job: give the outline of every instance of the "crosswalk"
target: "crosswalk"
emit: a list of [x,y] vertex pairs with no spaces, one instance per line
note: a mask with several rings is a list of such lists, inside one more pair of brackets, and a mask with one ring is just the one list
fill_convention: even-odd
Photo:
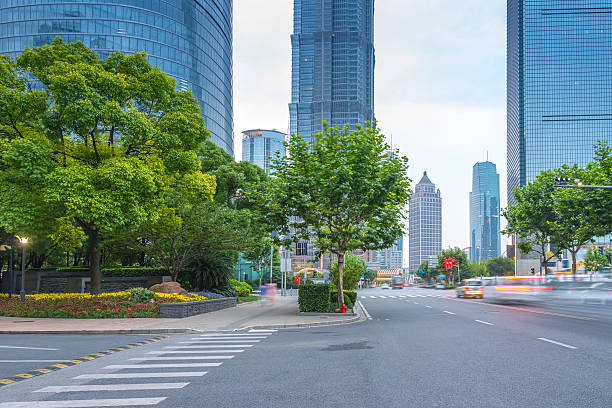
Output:
[[[120,364],[109,364],[95,371],[79,375],[67,380],[67,384],[53,384],[32,391],[32,401],[0,402],[0,408],[70,408],[93,407],[133,407],[158,405],[169,397],[163,395],[163,391],[183,389],[190,385],[191,381],[206,375],[209,369],[213,369],[251,349],[274,334],[277,330],[251,330],[246,333],[236,333],[216,332],[197,335],[171,345],[156,344],[158,349],[147,351],[136,357],[128,358]],[[59,399],[63,394],[72,397],[71,393],[90,394],[91,399]],[[143,391],[162,392],[159,396],[141,396]],[[121,398],[109,398],[105,392],[118,392]],[[34,395],[49,394],[44,400],[38,400]],[[138,393],[130,395],[130,391]]]
[[363,295],[359,297],[362,299],[393,299],[416,298],[435,298],[446,297],[446,295],[440,294],[428,294],[426,295],[396,295],[398,296],[392,295],[380,295],[376,296],[372,295],[367,296]]

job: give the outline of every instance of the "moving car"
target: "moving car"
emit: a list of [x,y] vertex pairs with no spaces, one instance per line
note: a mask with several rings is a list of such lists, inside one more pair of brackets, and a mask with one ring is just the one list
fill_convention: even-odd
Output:
[[384,284],[380,285],[380,288],[383,289],[389,289],[389,285],[386,283],[382,283]]
[[484,298],[484,287],[482,281],[479,279],[467,279],[462,281],[459,285],[456,290],[456,297],[471,297]]

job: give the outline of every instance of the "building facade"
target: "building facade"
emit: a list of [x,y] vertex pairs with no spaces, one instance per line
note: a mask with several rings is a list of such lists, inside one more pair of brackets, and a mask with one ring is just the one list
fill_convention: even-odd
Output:
[[514,204],[513,189],[531,181],[543,170],[557,168],[565,164],[584,165],[592,159],[593,146],[599,139],[612,141],[612,45],[612,0],[507,0],[507,110],[508,202]]
[[331,126],[353,125],[374,120],[374,4],[374,0],[294,0],[294,31],[291,37],[292,51],[292,82],[290,110],[290,134],[300,134],[307,138],[323,130],[322,122],[326,121]]
[[473,167],[472,190],[470,193],[470,246],[469,257],[471,261],[481,261],[500,256],[500,194],[499,175],[496,170],[496,165],[491,162],[487,161],[485,162],[477,162]]
[[18,55],[25,47],[34,47],[48,44],[56,37],[61,37],[67,42],[81,41],[104,57],[115,51],[130,53],[144,50],[149,56],[149,61],[177,80],[178,89],[191,90],[202,108],[202,113],[213,142],[233,155],[232,32],[232,0],[121,0],[98,0],[94,2],[86,0],[5,0],[0,2],[0,54]]
[[376,260],[379,265],[381,269],[394,270],[401,269],[403,264],[403,237],[399,237],[390,248],[379,250],[376,251]]
[[416,186],[409,205],[409,271],[413,273],[417,271],[420,264],[424,261],[436,256],[441,252],[442,246],[442,215],[441,206],[442,202],[440,190],[438,190],[428,177],[425,171],[422,178]]
[[286,151],[284,144],[286,134],[275,130],[254,129],[242,132],[243,137],[242,142],[242,161],[247,161],[260,167],[269,175],[271,172],[272,159],[278,154],[285,157]]

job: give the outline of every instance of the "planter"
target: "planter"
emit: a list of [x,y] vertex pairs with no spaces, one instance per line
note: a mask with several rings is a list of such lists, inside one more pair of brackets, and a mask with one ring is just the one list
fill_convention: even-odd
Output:
[[236,306],[237,302],[237,297],[231,297],[229,298],[211,299],[199,301],[176,303],[164,303],[160,304],[160,318],[182,318],[216,311]]

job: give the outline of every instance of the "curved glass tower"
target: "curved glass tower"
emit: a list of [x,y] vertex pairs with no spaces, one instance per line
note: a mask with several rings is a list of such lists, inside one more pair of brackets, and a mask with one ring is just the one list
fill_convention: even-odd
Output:
[[0,53],[15,56],[25,48],[46,45],[59,36],[68,42],[81,41],[104,57],[117,50],[126,53],[145,51],[151,63],[158,66],[166,73],[176,78],[178,89],[191,90],[200,103],[205,121],[213,142],[233,155],[232,37],[232,0],[52,0],[2,0],[0,4]]
[[260,167],[269,175],[272,170],[271,166],[272,160],[278,152],[281,156],[285,156],[286,152],[284,144],[286,135],[284,133],[274,130],[253,129],[242,132],[243,136],[242,143],[242,161],[247,161]]
[[481,261],[500,256],[500,188],[499,175],[496,170],[496,165],[491,162],[488,161],[484,162],[477,162],[473,167],[472,190],[470,193],[470,261]]

